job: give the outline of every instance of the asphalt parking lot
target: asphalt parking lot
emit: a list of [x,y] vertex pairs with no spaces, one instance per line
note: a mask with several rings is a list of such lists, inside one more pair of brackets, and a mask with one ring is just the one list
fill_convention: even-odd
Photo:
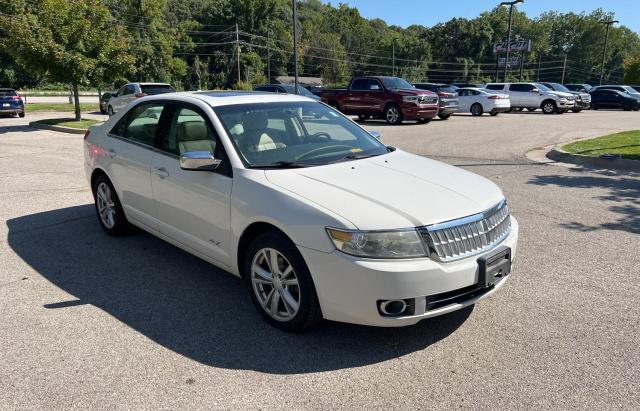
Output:
[[520,224],[521,236],[513,274],[501,291],[474,307],[403,329],[381,329],[325,322],[304,335],[286,334],[271,328],[258,316],[239,280],[144,232],[121,239],[108,238],[98,226],[82,168],[82,136],[34,130],[26,124],[47,114],[29,115],[24,119],[0,117],[0,405],[9,409],[62,408],[393,408],[617,408],[640,409],[640,306],[640,173],[582,169],[530,161],[524,154],[534,147],[640,127],[640,113],[592,111],[551,116],[531,112],[478,118],[462,115],[424,125],[389,126],[373,121],[364,123],[367,128],[381,131],[383,142],[468,169],[492,179],[503,189]]

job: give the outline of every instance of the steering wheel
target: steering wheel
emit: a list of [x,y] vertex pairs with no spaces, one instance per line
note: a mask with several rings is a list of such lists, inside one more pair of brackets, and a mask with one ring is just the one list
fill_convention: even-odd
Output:
[[300,155],[295,158],[296,160],[300,160],[309,158],[312,154],[316,154],[319,152],[330,150],[333,151],[337,148],[344,148],[349,150],[350,151],[353,147],[345,145],[332,145],[330,146],[324,146],[313,149]]
[[322,142],[331,141],[332,139],[330,135],[328,133],[324,132],[318,132],[314,134],[310,136],[309,135],[308,141],[309,143],[318,142]]

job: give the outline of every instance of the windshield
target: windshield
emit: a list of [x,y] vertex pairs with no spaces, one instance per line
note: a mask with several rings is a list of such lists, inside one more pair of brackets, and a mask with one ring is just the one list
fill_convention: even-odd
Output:
[[623,86],[623,87],[627,93],[632,94],[640,94],[639,92],[630,86]]
[[540,83],[535,83],[537,87],[538,87],[540,91],[546,91],[544,92],[553,91],[551,89]]
[[395,77],[382,77],[381,79],[384,85],[388,89],[409,89],[416,88],[412,84],[401,78]]
[[566,87],[558,83],[550,83],[552,87],[553,87],[555,91],[563,92],[567,92],[570,93],[571,91]]
[[8,97],[17,96],[17,93],[13,90],[0,90],[0,97]]
[[316,102],[283,102],[281,103],[264,103],[233,105],[216,107],[215,111],[233,141],[240,156],[248,167],[301,167],[322,165],[340,161],[385,154],[389,149],[359,126],[331,108]]
[[[298,94],[303,96],[310,97],[315,97],[315,95],[313,94],[307,89],[304,86],[298,85]],[[295,85],[291,85],[287,84],[288,85],[281,85],[287,92],[291,94],[295,94]]]

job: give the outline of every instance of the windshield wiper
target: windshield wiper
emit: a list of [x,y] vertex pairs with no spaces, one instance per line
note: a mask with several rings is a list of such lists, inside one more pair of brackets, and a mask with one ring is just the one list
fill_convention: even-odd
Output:
[[385,153],[375,153],[371,154],[349,154],[338,159],[330,162],[331,163],[336,163],[351,160],[355,160],[368,158],[378,156],[383,154]]
[[277,161],[277,162],[266,164],[253,165],[252,168],[301,168],[314,166],[318,164],[315,164],[292,161]]

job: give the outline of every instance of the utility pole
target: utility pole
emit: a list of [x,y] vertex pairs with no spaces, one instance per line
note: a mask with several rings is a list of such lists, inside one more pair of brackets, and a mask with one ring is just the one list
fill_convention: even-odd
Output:
[[240,61],[240,48],[239,35],[239,31],[237,21],[236,24],[236,47],[237,67],[237,82],[239,83],[241,82]]
[[539,52],[538,59],[538,63],[537,72],[536,81],[539,82],[540,80],[540,72],[541,64],[542,54],[543,53]]
[[267,26],[267,83],[270,84],[271,82],[271,74],[270,55],[270,33],[269,26]]
[[522,3],[525,1],[523,0],[516,0],[512,1],[502,1],[499,6],[506,5],[510,6],[509,13],[508,34],[507,38],[506,53],[505,65],[504,70],[504,82],[507,82],[509,59],[510,44],[512,27],[512,18],[513,8],[515,4]]
[[524,52],[521,52],[520,55],[520,66],[519,81],[522,82],[523,80],[523,70],[524,56]]
[[392,41],[392,76],[395,76],[395,46],[396,38],[394,37]]
[[298,94],[298,86],[299,88],[298,79],[298,56],[297,37],[298,33],[297,32],[297,8],[296,4],[297,0],[292,0],[293,25],[293,31],[294,53],[294,88],[295,94]]
[[606,53],[608,45],[608,39],[610,26],[614,24],[620,22],[616,20],[612,20],[608,21],[603,21],[599,23],[606,25],[606,31],[605,40],[602,58],[601,73],[600,78],[599,85],[602,85],[604,73],[605,61]]
[[565,75],[567,60],[567,55],[565,52],[562,74],[561,84],[564,84]]

